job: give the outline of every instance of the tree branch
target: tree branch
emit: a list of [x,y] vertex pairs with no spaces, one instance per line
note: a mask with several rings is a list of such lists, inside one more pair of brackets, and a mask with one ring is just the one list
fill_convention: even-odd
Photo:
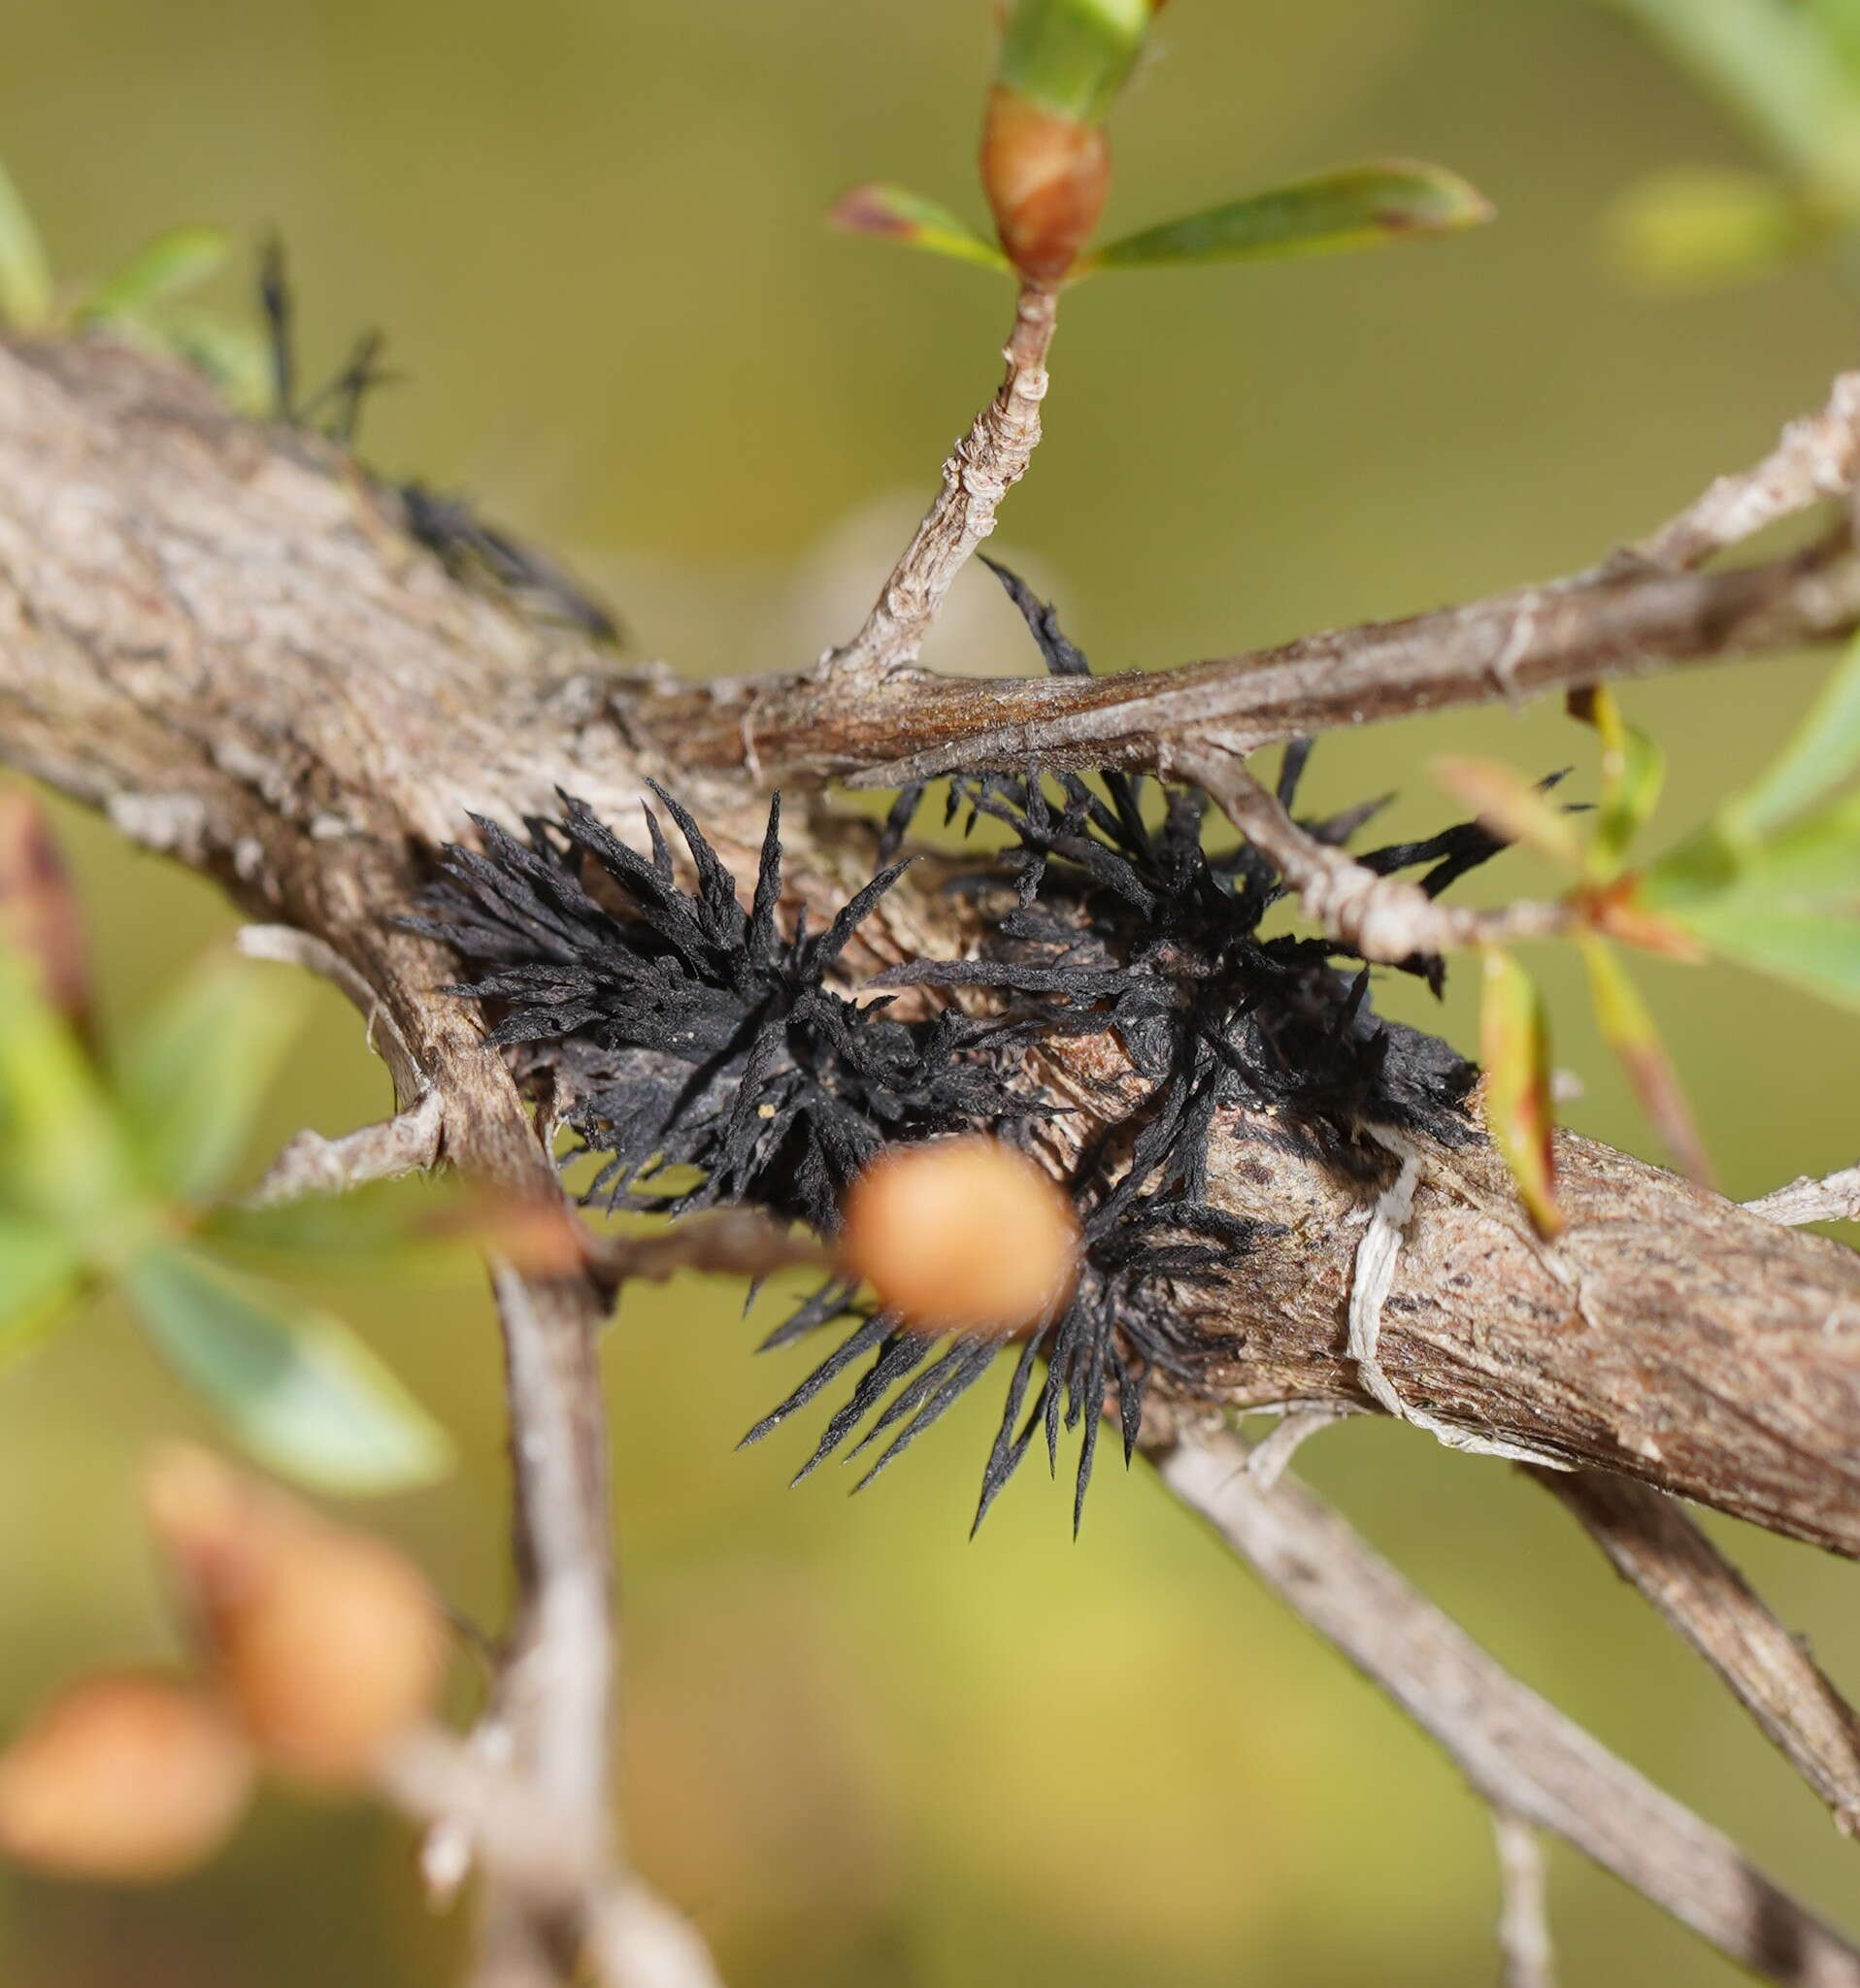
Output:
[[886,582],[856,638],[822,657],[817,676],[837,693],[865,689],[914,661],[954,577],[994,527],[996,511],[1010,488],[1025,474],[1041,435],[1041,409],[1049,385],[1046,363],[1056,323],[1057,294],[1051,289],[1025,283],[1018,293],[1013,329],[1003,354],[1008,371],[994,398],[982,409],[943,466],[943,487]]
[[[107,810],[143,838],[219,879],[253,913],[314,935],[359,974],[446,1097],[443,1151],[479,1172],[538,1185],[548,1170],[503,1065],[483,1053],[470,1008],[443,994],[450,962],[384,922],[415,896],[431,845],[459,833],[471,809],[510,823],[550,806],[559,782],[628,833],[647,774],[672,779],[738,871],[751,864],[766,810],[743,758],[741,691],[625,677],[571,635],[530,628],[392,536],[346,467],[299,437],[270,438],[228,416],[195,381],[116,348],[0,349],[0,757]],[[1626,1155],[1564,1135],[1557,1153],[1570,1232],[1550,1250],[1529,1233],[1501,1162],[1482,1142],[1428,1152],[1378,1333],[1378,1369],[1410,1409],[1478,1438],[1574,1464],[1613,1470],[1843,1553],[1860,1552],[1860,1258],[1826,1239],[1789,1232]],[[1375,1406],[1345,1347],[1356,1240],[1377,1189],[1285,1141],[1272,1120],[1234,1112],[1217,1127],[1209,1197],[1268,1226],[1240,1278],[1206,1301],[1241,1349],[1212,1382],[1225,1404]],[[975,934],[966,906],[918,874],[906,878],[864,930],[863,967],[919,954],[957,956]],[[835,909],[870,874],[869,829],[792,803],[786,820],[792,886],[818,911]],[[1043,1074],[1088,1132],[1112,1070],[1100,1038],[1047,1044]],[[838,702],[841,735],[873,758],[913,739],[886,695]],[[727,731],[736,757],[705,769],[680,725]],[[600,1296],[590,1281],[555,1325],[590,1342]],[[591,1350],[562,1353],[595,1413]]]
[[1744,1206],[1749,1211],[1784,1226],[1797,1227],[1815,1222],[1860,1219],[1860,1166],[1852,1166],[1820,1178],[1806,1176]]
[[1641,1484],[1592,1472],[1559,1473],[1527,1468],[1528,1474],[1571,1510],[1620,1574],[1677,1629],[1738,1697],[1766,1735],[1828,1806],[1843,1835],[1860,1834],[1860,1721],[1811,1657],[1746,1584],[1739,1573],[1672,1501]]
[[1447,1753],[1475,1790],[1502,1815],[1553,1832],[1751,1971],[1791,1988],[1853,1988],[1860,1980],[1860,1951],[1752,1867],[1733,1843],[1651,1784],[1503,1669],[1309,1492],[1290,1479],[1262,1492],[1239,1439],[1223,1434],[1158,1438],[1148,1451],[1168,1488],[1211,1526],[1261,1579],[1392,1699]]

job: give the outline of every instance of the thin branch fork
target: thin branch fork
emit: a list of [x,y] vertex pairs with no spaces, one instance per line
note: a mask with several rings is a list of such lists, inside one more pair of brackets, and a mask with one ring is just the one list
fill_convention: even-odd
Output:
[[1392,1699],[1438,1743],[1495,1812],[1559,1836],[1751,1972],[1790,1988],[1855,1988],[1860,1982],[1860,1950],[1752,1867],[1732,1842],[1646,1780],[1511,1674],[1369,1547],[1341,1518],[1291,1478],[1265,1492],[1248,1467],[1246,1446],[1229,1432],[1157,1434],[1146,1448],[1168,1489],[1209,1524],[1265,1583]]

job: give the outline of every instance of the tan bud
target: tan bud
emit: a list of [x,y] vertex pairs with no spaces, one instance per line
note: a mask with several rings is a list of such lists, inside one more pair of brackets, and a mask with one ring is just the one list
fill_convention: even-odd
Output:
[[422,1575],[403,1554],[376,1537],[337,1524],[200,1450],[179,1446],[159,1453],[147,1475],[146,1499],[152,1528],[179,1578],[214,1675],[265,1763],[308,1787],[336,1791],[367,1783],[389,1745],[431,1711],[443,1680],[448,1646],[442,1615]]
[[1035,283],[1057,284],[1094,235],[1106,200],[1110,176],[1109,149],[1101,128],[1042,107],[999,84],[991,92],[984,129],[981,159],[982,180],[1004,248],[1017,270]]
[[841,1257],[849,1274],[871,1282],[881,1303],[920,1331],[1011,1334],[1042,1325],[1066,1303],[1077,1277],[1080,1237],[1075,1209],[1061,1187],[1030,1158],[991,1138],[977,1136],[939,1140],[883,1154],[855,1182],[845,1200]]
[[71,1686],[44,1708],[0,1757],[0,1851],[40,1871],[108,1881],[157,1881],[181,1873],[209,1858],[230,1833],[245,1808],[252,1779],[250,1750],[221,1707],[201,1691],[150,1673],[126,1673],[96,1675]]

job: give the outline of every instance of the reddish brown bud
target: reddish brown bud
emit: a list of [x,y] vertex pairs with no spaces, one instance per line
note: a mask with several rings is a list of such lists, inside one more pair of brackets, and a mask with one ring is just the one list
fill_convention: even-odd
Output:
[[0,789],[0,942],[19,953],[36,975],[45,999],[80,1030],[88,1028],[90,1009],[87,958],[81,911],[45,809],[28,790],[12,787]]
[[1057,1182],[1032,1160],[990,1137],[942,1139],[881,1155],[853,1185],[846,1200],[840,1255],[849,1273],[871,1282],[881,1303],[922,1331],[1013,1334],[1044,1323],[1067,1301],[1076,1278],[1080,1241],[1075,1209]]
[[113,1881],[155,1881],[176,1875],[204,1861],[222,1843],[243,1812],[253,1777],[249,1748],[221,1708],[203,1693],[157,1675],[129,1673],[94,1676],[73,1685],[43,1709],[0,1757],[0,1851],[20,1862],[54,1873]]
[[214,1674],[244,1728],[268,1764],[307,1786],[337,1791],[365,1784],[392,1741],[423,1718],[437,1699],[447,1658],[443,1619],[422,1575],[399,1551],[370,1535],[338,1525],[199,1450],[180,1446],[160,1453],[149,1473],[145,1495],[152,1528],[179,1578]]
[[1013,90],[997,85],[990,94],[980,160],[982,179],[1004,249],[1022,276],[1039,284],[1055,284],[1065,276],[1095,232],[1109,189],[1109,149],[1101,128],[1036,105]]

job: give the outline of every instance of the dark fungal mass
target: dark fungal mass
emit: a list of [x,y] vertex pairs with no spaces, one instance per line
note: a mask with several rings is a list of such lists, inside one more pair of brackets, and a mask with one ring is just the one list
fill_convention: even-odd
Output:
[[[479,976],[454,991],[494,1006],[493,1044],[515,1046],[552,1080],[557,1116],[602,1163],[584,1198],[601,1206],[679,1213],[719,1204],[750,1204],[830,1234],[844,1191],[887,1140],[913,1141],[984,1123],[1007,1128],[1041,1108],[1009,1085],[1028,1024],[1013,1017],[979,1019],[949,1010],[915,1024],[890,1018],[887,1000],[856,1005],[827,983],[848,941],[906,866],[884,868],[820,932],[781,933],[780,800],[772,806],[750,909],[744,911],[734,878],[681,805],[655,786],[695,869],[696,890],[681,889],[657,814],[646,809],[650,856],[630,849],[581,803],[568,798],[558,820],[530,819],[527,844],[482,820],[482,853],[449,846],[424,915],[407,922],[457,949]],[[674,1166],[699,1170],[697,1185],[669,1195],[654,1183]],[[607,886],[598,899],[583,879],[591,874]]]
[[[1211,1203],[1211,1142],[1244,1110],[1249,1135],[1296,1143],[1335,1166],[1370,1174],[1380,1164],[1366,1125],[1457,1143],[1472,1135],[1465,1104],[1477,1073],[1441,1042],[1373,1014],[1367,968],[1327,942],[1260,930],[1284,891],[1275,869],[1247,845],[1214,855],[1203,846],[1205,797],[1120,774],[954,780],[949,811],[1005,824],[1012,845],[952,886],[973,894],[983,928],[976,958],[895,967],[870,984],[974,990],[986,1014],[950,1008],[907,1020],[833,985],[846,944],[904,867],[888,865],[817,934],[781,932],[779,810],[773,810],[749,909],[697,825],[670,795],[654,790],[684,844],[695,887],[685,889],[654,812],[646,811],[649,854],[632,849],[576,801],[519,840],[482,822],[482,853],[452,847],[416,928],[454,946],[476,976],[456,991],[490,1004],[493,1037],[549,1080],[558,1116],[601,1161],[588,1198],[608,1207],[685,1208],[745,1202],[831,1233],[844,1188],[882,1145],[980,1128],[1016,1140],[1056,1108],[1039,1087],[1036,1051],[1055,1038],[1113,1035],[1130,1074],[1103,1090],[1070,1181],[1085,1241],[1081,1275],[1065,1313],[1019,1341],[925,1339],[831,1282],[769,1337],[770,1347],[835,1330],[835,1347],[753,1431],[757,1439],[849,1378],[801,1475],[837,1451],[872,1454],[867,1482],[1002,1361],[1012,1368],[976,1522],[1037,1441],[1056,1468],[1062,1432],[1078,1430],[1075,1527],[1094,1465],[1102,1410],[1114,1414],[1128,1460],[1152,1377],[1192,1398],[1239,1349],[1195,1293],[1237,1274],[1265,1229]],[[1481,828],[1463,824],[1429,840],[1370,850],[1360,859],[1383,874],[1415,867],[1434,892],[1503,846]],[[1051,613],[998,568],[1053,672],[1085,670]],[[1376,812],[1375,803],[1306,827],[1341,845]],[[883,850],[894,853],[922,797],[904,794],[885,827]],[[698,1169],[699,1183],[677,1195],[654,1194],[656,1175],[672,1165]],[[1286,751],[1279,795],[1291,807],[1307,749]],[[1440,961],[1407,962],[1438,987]]]

